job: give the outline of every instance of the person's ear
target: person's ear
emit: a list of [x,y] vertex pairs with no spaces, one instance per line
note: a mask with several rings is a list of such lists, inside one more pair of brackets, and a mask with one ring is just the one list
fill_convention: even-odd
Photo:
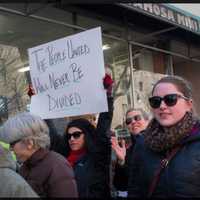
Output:
[[147,127],[149,123],[149,119],[146,119],[145,122],[145,129]]
[[188,102],[187,100],[188,110],[188,111],[192,111],[193,109],[193,100],[191,98]]
[[27,144],[27,148],[28,150],[32,150],[34,146],[34,141],[32,139],[28,139],[26,142]]

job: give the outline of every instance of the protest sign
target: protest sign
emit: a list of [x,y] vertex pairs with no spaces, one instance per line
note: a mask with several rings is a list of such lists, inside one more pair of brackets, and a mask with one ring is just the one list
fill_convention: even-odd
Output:
[[28,49],[31,79],[33,87],[36,93],[31,99],[30,112],[40,116],[44,119],[58,118],[63,117],[104,112],[108,110],[106,94],[103,85],[103,78],[105,75],[103,55],[102,44],[101,28],[100,27],[89,30],[44,44]]

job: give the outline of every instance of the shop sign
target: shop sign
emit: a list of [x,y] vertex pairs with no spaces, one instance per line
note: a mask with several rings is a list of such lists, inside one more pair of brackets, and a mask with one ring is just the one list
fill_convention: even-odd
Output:
[[108,111],[106,92],[103,86],[103,78],[105,75],[103,55],[101,28],[100,27],[89,30],[70,36],[53,41],[28,49],[31,79],[34,89],[37,94],[32,96],[30,108],[30,112],[39,115],[44,119],[58,118],[63,117],[98,113]]
[[127,4],[122,3],[120,4],[128,8],[133,9],[137,11],[142,12],[144,13],[158,18],[177,25],[188,30],[198,33],[200,32],[200,25],[199,20],[193,17],[186,14],[182,13],[163,4],[149,3],[125,3]]

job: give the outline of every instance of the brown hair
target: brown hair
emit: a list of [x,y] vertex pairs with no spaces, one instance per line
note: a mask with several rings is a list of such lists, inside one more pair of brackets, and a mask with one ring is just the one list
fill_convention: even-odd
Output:
[[[187,80],[179,76],[173,75],[168,75],[170,76],[166,76],[157,81],[153,87],[152,92],[152,96],[156,86],[161,83],[170,83],[174,85],[177,89],[179,91],[186,97],[192,100],[193,100],[193,96],[192,84]],[[197,115],[195,108],[195,102],[193,101],[193,106],[192,110],[193,114]]]
[[170,83],[176,86],[177,90],[178,90],[182,93],[183,93],[184,96],[190,99],[192,99],[192,86],[190,82],[186,80],[181,77],[173,75],[169,75],[171,76],[166,76],[162,78],[158,81],[157,81],[152,90],[152,96],[156,86],[161,83]]

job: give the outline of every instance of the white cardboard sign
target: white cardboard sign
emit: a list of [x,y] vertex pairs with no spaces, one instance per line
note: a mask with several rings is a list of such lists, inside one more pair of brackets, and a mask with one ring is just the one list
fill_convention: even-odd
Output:
[[32,96],[30,108],[30,112],[39,115],[44,119],[48,119],[87,114],[106,112],[108,109],[106,94],[106,92],[103,86],[103,78],[105,74],[103,55],[102,44],[101,28],[99,27],[60,39],[28,49],[31,78],[34,90],[37,94]]

